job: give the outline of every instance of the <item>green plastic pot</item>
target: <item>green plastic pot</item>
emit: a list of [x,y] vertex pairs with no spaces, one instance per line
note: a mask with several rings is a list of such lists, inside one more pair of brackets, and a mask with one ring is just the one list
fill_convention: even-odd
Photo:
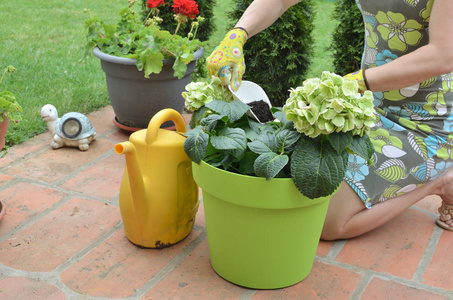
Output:
[[199,164],[193,163],[193,175],[196,182],[202,189],[208,239],[212,267],[222,278],[241,286],[258,289],[272,289],[285,287],[298,283],[308,276],[312,268],[326,215],[330,197],[317,198],[313,200],[304,196],[299,192],[290,178],[266,180],[262,178],[241,175],[221,170],[203,162]]

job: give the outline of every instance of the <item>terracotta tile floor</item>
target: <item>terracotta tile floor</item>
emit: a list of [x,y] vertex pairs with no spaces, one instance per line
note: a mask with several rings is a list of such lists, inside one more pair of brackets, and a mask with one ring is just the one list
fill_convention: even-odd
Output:
[[312,271],[308,277],[300,283],[284,289],[259,291],[240,287],[223,280],[211,268],[202,205],[199,210],[193,231],[184,241],[163,250],[141,249],[131,244],[125,237],[118,206],[118,192],[124,166],[124,158],[113,151],[114,144],[128,139],[128,135],[112,124],[113,113],[110,106],[90,115],[99,137],[91,144],[88,153],[74,148],[50,149],[50,134],[43,134],[12,148],[6,156],[0,159],[0,196],[6,206],[7,212],[0,224],[0,299],[392,299],[453,299],[453,232],[443,231],[434,224],[439,199],[427,198],[385,226],[359,238],[344,241],[320,243]]

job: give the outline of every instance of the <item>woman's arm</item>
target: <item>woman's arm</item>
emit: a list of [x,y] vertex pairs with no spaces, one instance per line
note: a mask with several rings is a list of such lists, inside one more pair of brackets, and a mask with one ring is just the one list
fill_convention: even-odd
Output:
[[373,91],[385,91],[399,89],[420,83],[428,79],[441,74],[449,73],[453,71],[453,0],[435,0],[433,6],[430,18],[429,28],[430,40],[428,44],[412,52],[384,65],[366,70],[366,76],[368,83],[368,88]]
[[287,9],[303,0],[254,0],[251,4],[246,10],[236,25],[236,27],[244,28],[247,32],[249,38],[265,29],[274,23]]

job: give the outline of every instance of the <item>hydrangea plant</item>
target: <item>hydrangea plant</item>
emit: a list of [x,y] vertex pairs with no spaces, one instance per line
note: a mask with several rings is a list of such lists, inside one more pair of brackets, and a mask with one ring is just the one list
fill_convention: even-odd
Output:
[[193,82],[189,83],[186,87],[187,92],[183,92],[182,95],[185,100],[185,107],[192,112],[196,111],[206,104],[210,102],[215,99],[222,99],[225,101],[229,102],[233,100],[232,93],[225,89],[221,86],[221,82],[219,78],[213,76],[210,83],[203,81],[197,82]]
[[374,115],[373,96],[371,91],[367,91],[362,95],[357,92],[357,82],[345,79],[333,73],[327,72],[323,72],[321,78],[315,78],[306,80],[302,86],[290,90],[290,96],[283,108],[283,111],[289,120],[294,122],[297,131],[314,138],[321,134],[329,134],[335,132],[345,132],[352,131],[353,135],[364,136],[374,124],[375,119]]
[[370,160],[375,151],[367,133],[374,124],[374,112],[371,93],[359,94],[357,83],[325,71],[320,78],[309,79],[300,87],[291,90],[289,98],[283,108],[273,108],[272,112],[275,120],[265,124],[260,124],[247,116],[249,106],[239,101],[233,101],[228,97],[223,98],[227,91],[220,93],[208,84],[190,84],[183,95],[188,103],[194,104],[194,99],[198,99],[196,104],[189,107],[194,111],[191,122],[192,130],[188,131],[184,147],[191,160],[197,163],[203,161],[225,170],[246,175],[264,177],[268,180],[275,178],[291,178],[299,191],[305,196],[312,199],[330,195],[336,191],[344,178],[350,152]]

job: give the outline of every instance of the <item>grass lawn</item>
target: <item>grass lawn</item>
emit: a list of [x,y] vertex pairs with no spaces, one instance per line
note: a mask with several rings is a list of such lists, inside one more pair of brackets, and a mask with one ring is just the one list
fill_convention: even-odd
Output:
[[[35,135],[47,131],[46,123],[40,117],[41,107],[48,103],[56,106],[60,116],[70,111],[88,113],[109,104],[104,75],[98,59],[91,56],[81,63],[85,41],[83,25],[87,15],[83,13],[86,1],[78,0],[59,1],[55,0],[32,0],[28,1],[0,1],[0,17],[2,25],[0,29],[0,70],[12,65],[18,70],[13,74],[9,74],[2,84],[1,90],[9,90],[16,96],[24,111],[22,115],[23,120],[16,126],[10,126],[6,140],[7,146],[18,144]],[[334,1],[315,1],[318,13],[316,21],[316,51],[309,77],[319,76],[322,70],[331,70],[331,59],[326,48],[330,43],[329,33],[335,24],[328,18],[334,7]],[[215,21],[218,27],[205,51],[208,55],[224,36],[230,23],[226,13],[235,2],[231,0],[218,0],[215,9]],[[105,1],[87,0],[90,10],[108,21],[116,21],[119,9],[127,5],[127,0],[115,0]]]

